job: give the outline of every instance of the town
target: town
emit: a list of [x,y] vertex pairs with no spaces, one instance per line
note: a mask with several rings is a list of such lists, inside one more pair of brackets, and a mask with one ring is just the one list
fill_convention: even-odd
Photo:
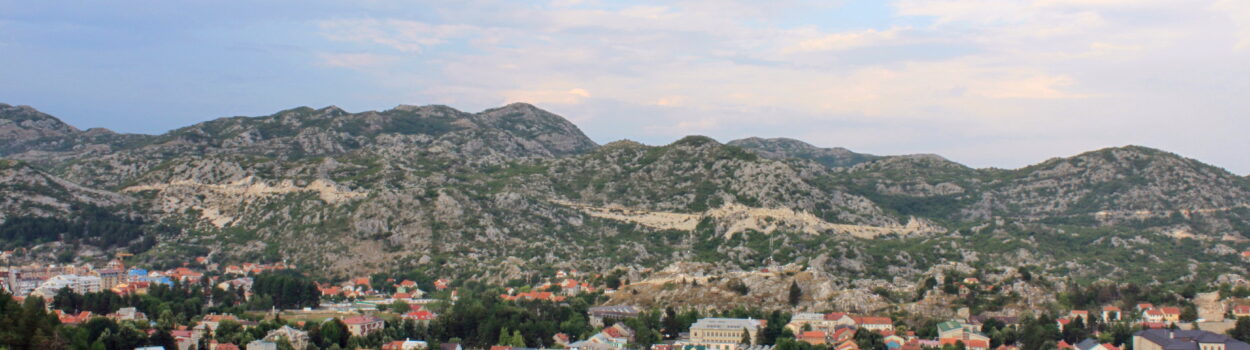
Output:
[[[1102,350],[1221,350],[1250,349],[1250,305],[1244,285],[1222,297],[1220,290],[1190,295],[1195,303],[1170,305],[1106,303],[1097,308],[1060,310],[1040,307],[1034,312],[1014,315],[958,311],[963,317],[940,319],[890,314],[857,314],[836,310],[760,310],[744,304],[724,311],[603,304],[622,284],[607,284],[603,275],[563,269],[531,286],[501,287],[437,277],[363,276],[333,283],[315,281],[301,274],[296,267],[281,263],[217,264],[202,256],[173,269],[151,270],[125,264],[123,255],[101,266],[40,264],[4,267],[0,272],[0,325],[0,349],[163,349],[170,350],[373,349],[510,350],[514,349],[793,350],[797,349],[874,350],[1026,350],[1049,349]],[[957,293],[994,289],[970,277],[954,281],[928,282],[954,286]],[[791,299],[803,293],[792,285]]]

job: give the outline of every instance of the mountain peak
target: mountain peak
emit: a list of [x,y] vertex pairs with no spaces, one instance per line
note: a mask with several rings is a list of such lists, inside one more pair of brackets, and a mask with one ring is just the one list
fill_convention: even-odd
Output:
[[797,158],[813,161],[829,167],[848,167],[880,158],[873,155],[856,153],[842,147],[826,148],[821,148],[797,139],[785,138],[768,138],[750,137],[729,142],[728,145],[738,146],[752,151],[766,158],[779,159]]
[[721,144],[713,138],[705,136],[699,135],[690,135],[682,138],[672,143],[671,146],[690,146],[697,147],[707,145],[720,146]]
[[24,105],[14,106],[6,104],[0,104],[0,156],[24,151],[37,146],[36,144],[48,144],[63,145],[64,139],[77,136],[82,132],[78,129],[65,123],[59,119]]
[[482,123],[544,144],[556,155],[563,155],[583,153],[599,146],[591,140],[574,124],[563,117],[526,103],[510,103],[502,107],[488,109],[474,115],[475,119]]

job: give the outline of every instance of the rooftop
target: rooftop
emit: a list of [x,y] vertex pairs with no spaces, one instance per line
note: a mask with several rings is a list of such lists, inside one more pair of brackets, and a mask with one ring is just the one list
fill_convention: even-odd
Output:
[[699,320],[691,326],[691,328],[710,329],[735,329],[754,328],[762,326],[762,321],[754,319],[713,318],[705,318]]

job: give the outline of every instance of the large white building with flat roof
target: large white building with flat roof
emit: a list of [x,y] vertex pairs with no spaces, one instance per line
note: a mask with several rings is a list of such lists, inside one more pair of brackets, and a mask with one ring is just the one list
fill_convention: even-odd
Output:
[[67,287],[77,293],[82,294],[93,292],[100,292],[102,289],[102,281],[100,277],[96,276],[82,276],[69,274],[53,276],[45,281],[30,294],[48,299],[54,297],[59,290]]
[[690,345],[703,345],[713,350],[734,350],[742,343],[744,332],[748,334],[749,345],[755,345],[758,333],[765,325],[766,320],[748,319],[718,318],[705,318],[699,320],[690,327]]

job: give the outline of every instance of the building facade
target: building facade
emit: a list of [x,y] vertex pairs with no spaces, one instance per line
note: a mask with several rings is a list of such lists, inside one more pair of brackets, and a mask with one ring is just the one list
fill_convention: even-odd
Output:
[[753,319],[709,318],[699,320],[690,327],[690,344],[695,345],[701,345],[714,350],[732,350],[737,348],[739,344],[747,344],[742,341],[745,334],[750,345],[755,345],[760,330],[764,327],[766,321]]

